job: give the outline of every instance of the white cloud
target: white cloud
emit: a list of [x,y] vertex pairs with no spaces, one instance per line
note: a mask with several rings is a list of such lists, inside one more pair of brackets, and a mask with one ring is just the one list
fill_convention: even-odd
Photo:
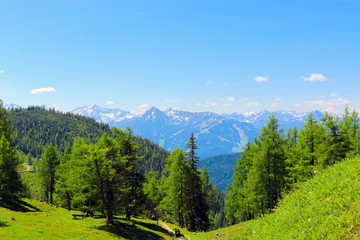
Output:
[[56,89],[52,87],[46,87],[48,88],[43,88],[33,89],[31,92],[31,94],[36,94],[49,93],[56,92]]
[[107,105],[113,105],[116,104],[112,101],[109,101],[108,100]]
[[264,82],[268,81],[268,77],[266,76],[257,76],[252,78],[257,82]]
[[283,99],[281,98],[275,98],[275,101],[281,101]]
[[5,74],[5,70],[0,70],[0,74]]
[[338,95],[335,93],[330,94],[331,97],[336,97]]
[[303,76],[302,78],[304,81],[315,82],[315,81],[324,82],[328,80],[328,78],[324,76],[325,75],[318,73],[320,74],[311,73],[310,77],[307,77],[309,78]]
[[275,102],[271,104],[271,106],[276,107],[280,106],[279,105],[279,103],[277,102]]
[[172,102],[177,103],[179,102],[179,100],[175,100]]
[[148,104],[145,104],[137,106],[137,109],[143,109],[148,107]]
[[200,106],[205,108],[209,108],[217,106],[217,103],[216,102],[208,101],[207,102],[203,104],[201,103],[197,103],[196,106]]
[[249,107],[255,107],[259,106],[259,103],[257,102],[248,102],[247,105]]
[[207,86],[211,85],[211,82],[210,81],[206,81],[205,85],[206,83],[206,87]]
[[316,106],[322,107],[326,108],[325,111],[332,112],[337,112],[337,111],[336,107],[350,104],[350,101],[342,98],[338,98],[338,99],[329,100],[325,100],[307,101],[303,101],[304,104],[311,107]]
[[232,103],[227,103],[222,105],[225,107],[229,107],[232,106]]
[[298,104],[294,104],[294,107],[300,107],[300,104],[296,103]]
[[235,100],[235,98],[230,96],[231,97],[227,97],[226,100],[230,102],[234,102]]

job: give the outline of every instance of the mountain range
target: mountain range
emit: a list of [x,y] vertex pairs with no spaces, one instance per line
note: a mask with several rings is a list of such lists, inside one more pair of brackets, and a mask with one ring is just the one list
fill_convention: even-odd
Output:
[[[197,139],[198,155],[202,158],[223,154],[236,153],[241,152],[245,145],[260,133],[261,128],[266,124],[270,116],[273,114],[278,118],[280,128],[284,128],[286,130],[291,127],[301,128],[310,113],[300,113],[292,111],[278,111],[272,112],[268,111],[225,114],[219,114],[208,112],[194,112],[182,111],[171,108],[161,110],[153,106],[143,114],[135,115],[125,110],[104,108],[96,105],[75,108],[69,112],[93,118],[99,122],[107,123],[111,126],[120,128],[131,127],[135,135],[141,136],[150,139],[164,148],[171,151],[178,147],[184,149],[191,134],[193,132]],[[4,104],[5,108],[10,109],[23,107],[13,104]],[[318,119],[325,115],[319,111],[314,111],[313,115]]]
[[[253,112],[226,114],[217,114],[209,112],[194,112],[182,111],[171,108],[163,110],[153,107],[141,115],[135,115],[125,110],[103,108],[96,105],[75,108],[70,112],[94,118],[96,120],[120,128],[131,127],[135,134],[149,139],[157,143],[162,147],[168,150],[172,150],[178,147],[184,149],[192,131],[197,139],[198,153],[201,158],[222,154],[241,152],[247,142],[251,141],[259,134],[261,127],[265,125],[271,115],[274,114],[279,121],[280,128],[288,129],[290,127],[294,127],[301,128],[305,121],[309,113],[299,113],[292,111],[281,111],[271,112],[265,110],[257,113]],[[318,111],[312,112],[317,119],[321,118],[324,114]]]

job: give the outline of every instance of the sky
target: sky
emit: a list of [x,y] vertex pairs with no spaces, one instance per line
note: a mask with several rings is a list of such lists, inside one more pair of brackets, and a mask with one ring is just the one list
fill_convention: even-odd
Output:
[[162,109],[170,107],[193,112],[238,113],[266,110],[289,110],[301,112],[317,110],[341,113],[346,105],[353,109],[360,110],[360,1],[341,0],[337,1],[327,0],[270,1],[266,0],[180,0],[165,1],[111,0],[26,0],[22,1],[0,0],[0,98],[6,104],[50,106],[63,111],[94,104],[109,108],[117,108],[137,113],[144,112],[152,106]]

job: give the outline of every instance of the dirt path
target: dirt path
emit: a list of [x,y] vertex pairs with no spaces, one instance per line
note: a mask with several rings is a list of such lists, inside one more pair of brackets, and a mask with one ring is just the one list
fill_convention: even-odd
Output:
[[[163,228],[170,232],[174,235],[175,235],[175,232],[166,224],[162,222],[158,222],[162,225]],[[186,240],[186,239],[190,240],[190,236],[189,238],[188,236],[184,234],[184,237],[187,239],[181,238],[183,237],[177,238],[181,240]]]

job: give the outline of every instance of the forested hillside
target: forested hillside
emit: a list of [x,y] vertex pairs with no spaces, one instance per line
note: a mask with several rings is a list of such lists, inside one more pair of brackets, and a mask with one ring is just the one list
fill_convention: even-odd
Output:
[[200,167],[206,166],[208,172],[212,183],[213,184],[218,188],[222,190],[222,191],[226,191],[226,186],[230,184],[231,184],[234,171],[234,168],[237,162],[241,155],[241,153],[236,153],[232,154],[224,154],[210,157],[206,158],[200,159]]
[[355,110],[351,112],[347,107],[342,117],[335,116],[327,113],[319,121],[311,114],[308,116],[307,121],[299,132],[296,128],[287,130],[286,135],[283,130],[279,128],[278,121],[275,116],[271,116],[267,125],[263,127],[259,137],[255,139],[253,143],[249,143],[246,147],[237,163],[234,173],[232,185],[227,188],[229,192],[226,204],[226,217],[231,223],[235,223],[248,220],[253,219],[274,211],[276,206],[282,197],[283,192],[289,191],[300,183],[309,179],[319,171],[327,167],[339,163],[348,157],[357,156],[360,152],[360,138],[359,119],[358,114]]
[[[88,139],[92,142],[97,142],[104,133],[111,134],[111,130],[109,125],[98,122],[91,118],[82,116],[77,114],[64,113],[53,110],[47,110],[41,107],[33,106],[25,109],[14,109],[8,112],[8,118],[13,134],[14,145],[25,154],[29,154],[28,158],[40,158],[43,152],[44,147],[50,143],[61,153],[64,153],[66,147],[73,144],[75,138],[79,137]],[[134,140],[139,146],[139,155],[143,159],[139,161],[143,166],[146,172],[151,170],[158,171],[162,171],[165,165],[165,160],[169,155],[168,151],[161,148],[156,144],[149,140],[139,137],[135,137]]]

